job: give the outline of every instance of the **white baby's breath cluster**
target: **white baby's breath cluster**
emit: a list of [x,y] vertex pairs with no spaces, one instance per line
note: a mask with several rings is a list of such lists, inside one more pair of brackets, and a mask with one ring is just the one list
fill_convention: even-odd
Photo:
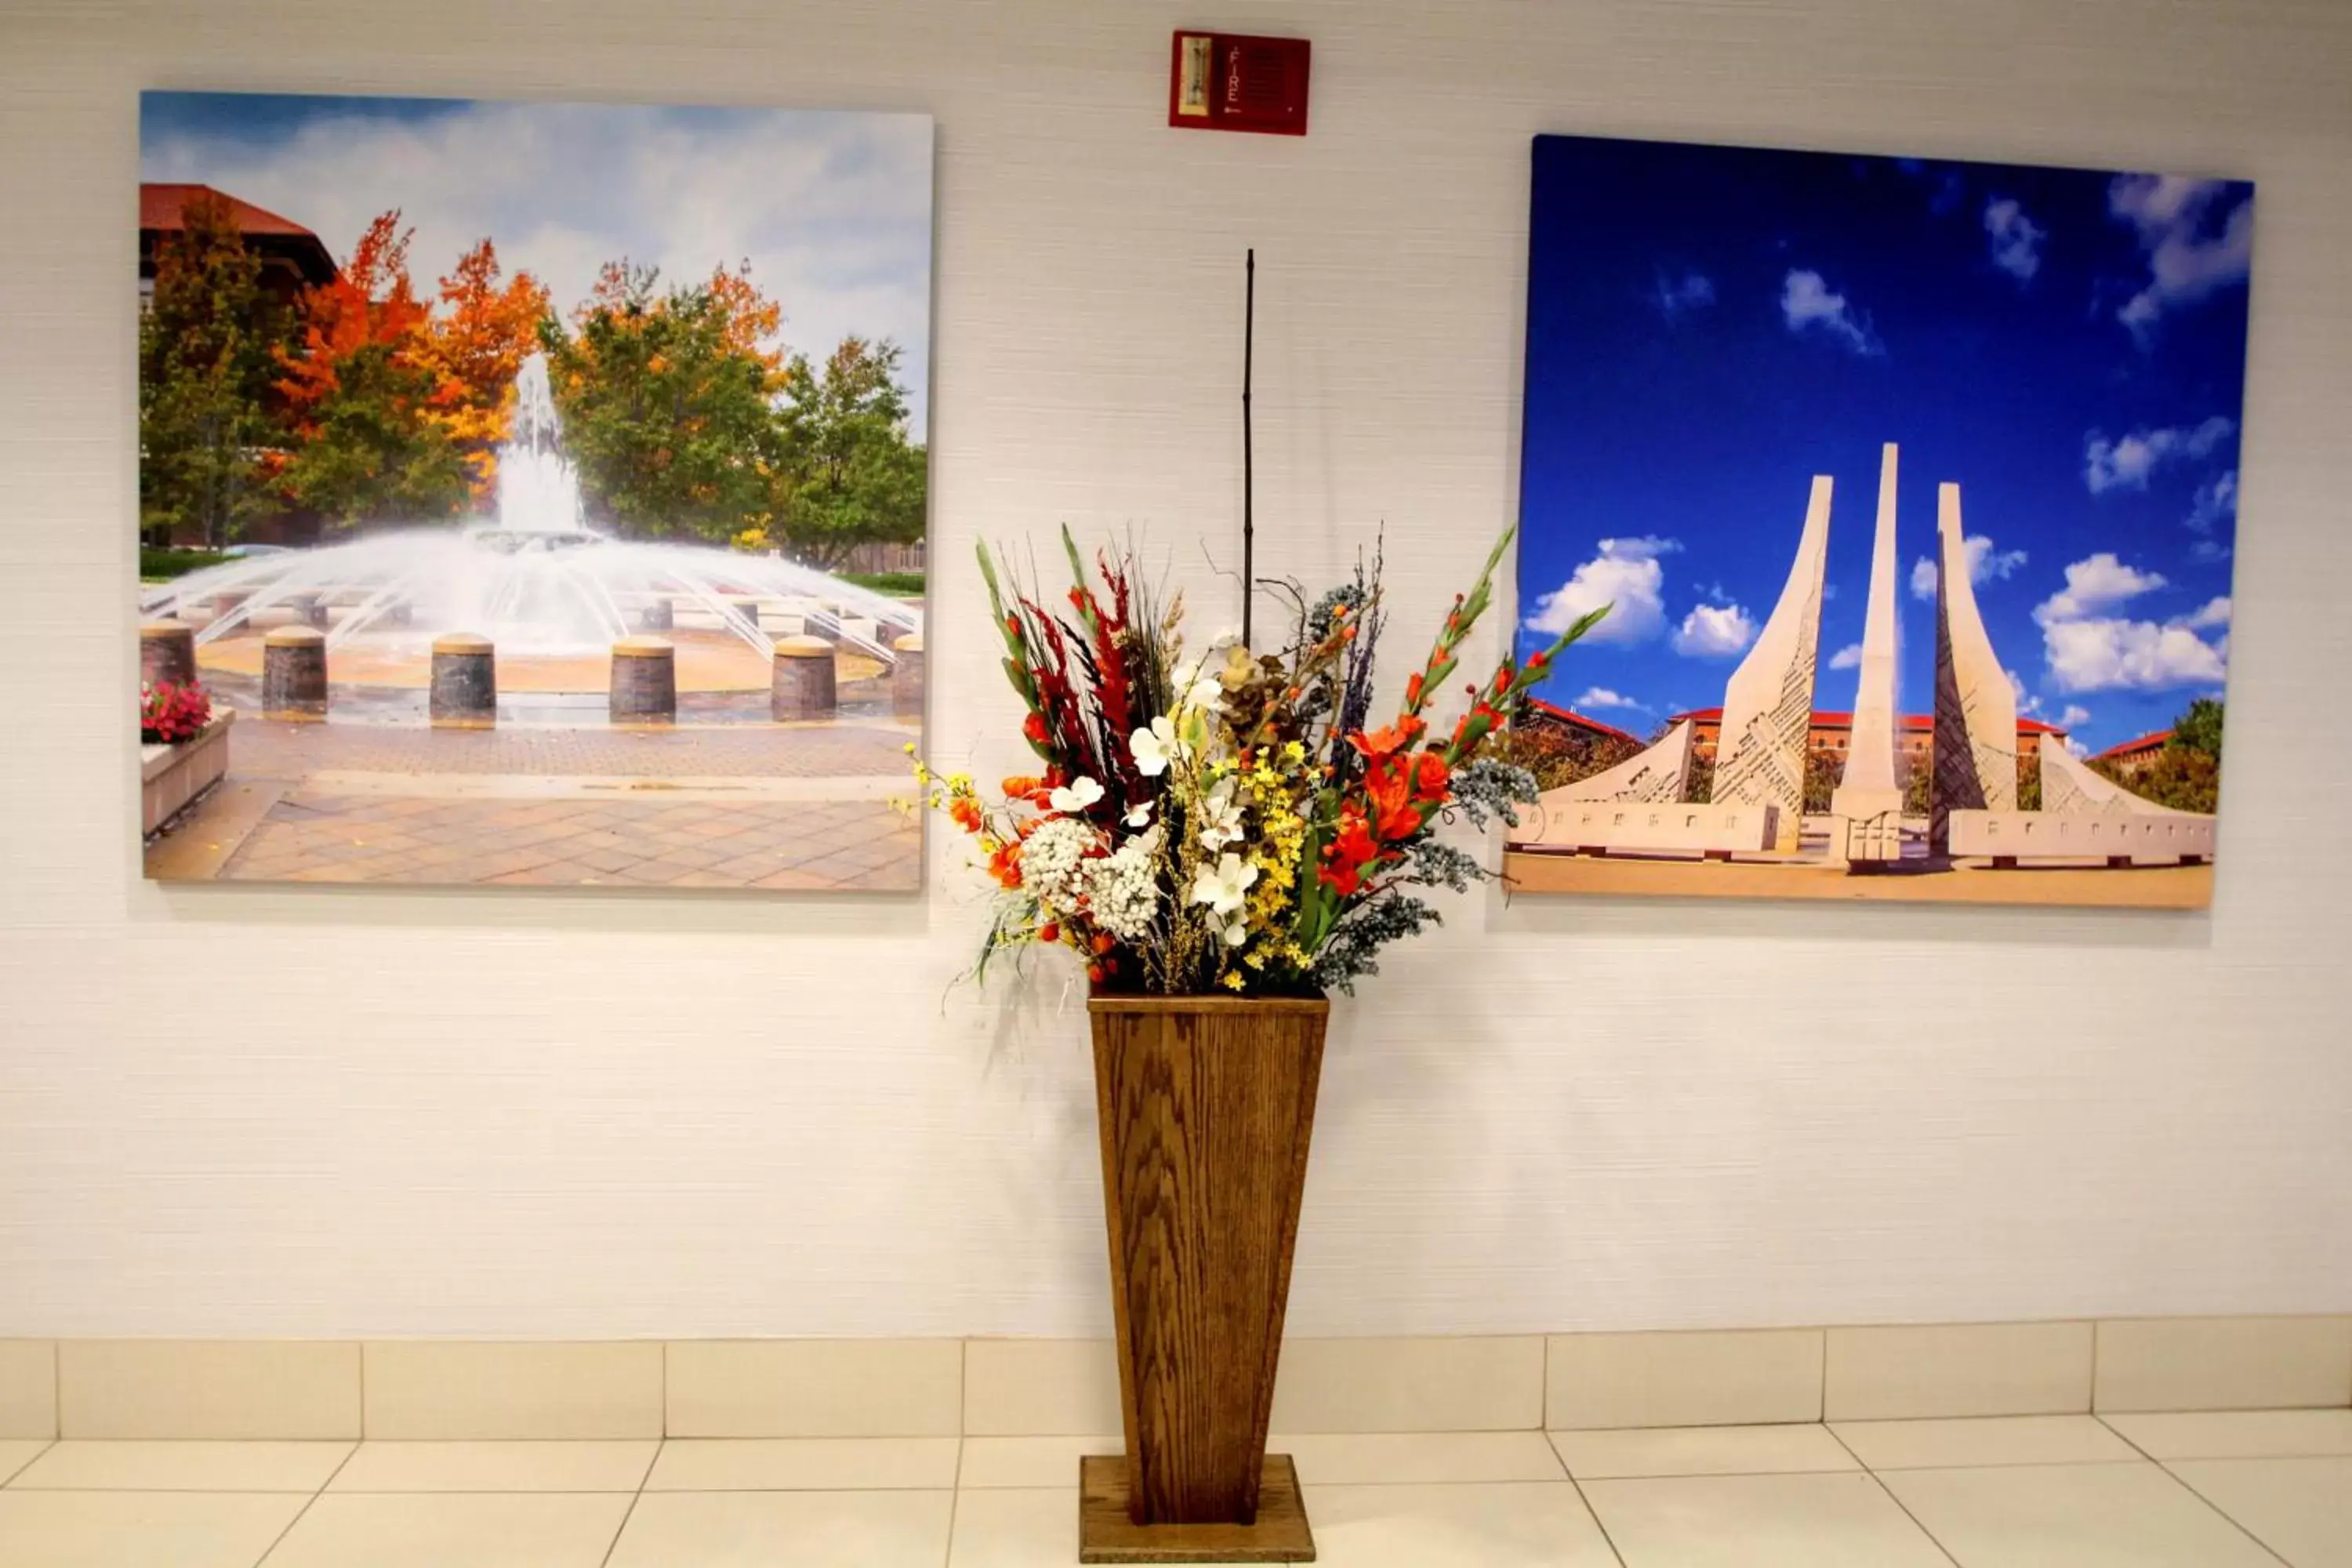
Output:
[[1089,910],[1096,923],[1123,941],[1139,941],[1149,932],[1158,910],[1158,858],[1162,831],[1155,826],[1128,839],[1110,854],[1084,862],[1085,883]]
[[1060,816],[1039,825],[1026,838],[1022,867],[1026,886],[1049,912],[1066,916],[1077,910],[1086,889],[1083,869],[1089,851],[1097,846],[1100,837],[1085,820]]

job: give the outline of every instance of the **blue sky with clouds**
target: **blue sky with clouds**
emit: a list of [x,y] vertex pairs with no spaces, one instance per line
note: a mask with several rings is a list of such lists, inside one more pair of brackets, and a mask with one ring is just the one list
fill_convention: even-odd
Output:
[[933,128],[928,116],[854,112],[234,94],[149,93],[142,96],[142,179],[207,184],[313,229],[340,259],[377,214],[396,206],[415,231],[409,263],[423,295],[478,237],[491,237],[505,268],[537,273],[565,311],[584,297],[605,260],[626,257],[685,281],[749,260],[754,279],[784,307],[783,340],[818,360],[850,332],[898,342],[919,439],[928,427]]
[[1713,706],[1785,582],[1813,474],[1834,478],[1817,707],[1850,708],[1866,598],[1881,443],[1897,442],[1903,706],[1932,709],[1937,485],[1958,482],[1979,603],[1996,648],[2021,688],[2021,710],[2065,725],[2093,751],[2164,725],[2193,697],[2222,689],[2228,651],[2253,192],[2247,184],[2054,169],[1543,136],[1535,142],[1519,567],[1520,652],[1585,607],[1616,604],[1598,636],[1570,654],[1540,695],[1643,733],[1674,710]]

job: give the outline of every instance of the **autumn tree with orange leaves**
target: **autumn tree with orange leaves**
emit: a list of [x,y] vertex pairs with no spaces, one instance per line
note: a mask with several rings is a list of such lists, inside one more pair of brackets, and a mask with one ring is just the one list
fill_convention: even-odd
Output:
[[373,221],[333,281],[306,289],[299,306],[303,325],[299,349],[278,353],[285,374],[278,383],[297,440],[277,475],[288,498],[337,525],[380,520],[417,521],[454,515],[469,494],[467,465],[435,406],[441,383],[428,352],[430,307],[416,299],[406,264],[410,236],[395,209]]
[[426,414],[458,448],[467,466],[471,498],[478,505],[490,501],[496,493],[497,448],[509,435],[516,377],[524,359],[538,346],[539,327],[550,310],[549,291],[527,271],[504,281],[493,242],[486,237],[466,253],[450,274],[441,279],[437,310],[425,325],[415,356],[435,381]]

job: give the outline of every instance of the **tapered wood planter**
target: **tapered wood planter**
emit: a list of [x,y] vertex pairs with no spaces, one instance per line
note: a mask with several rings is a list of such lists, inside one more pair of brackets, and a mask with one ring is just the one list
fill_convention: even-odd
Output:
[[1289,1459],[1265,1452],[1328,1012],[1325,1000],[1104,996],[1090,1003],[1126,1448],[1125,1458],[1087,1461],[1081,1472],[1082,1562],[1311,1562],[1315,1552]]

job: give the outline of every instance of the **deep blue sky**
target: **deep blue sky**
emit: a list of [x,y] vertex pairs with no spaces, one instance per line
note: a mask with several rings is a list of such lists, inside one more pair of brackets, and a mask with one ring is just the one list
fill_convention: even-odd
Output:
[[1959,482],[1967,532],[1990,539],[1976,588],[1996,649],[2024,689],[2021,710],[2069,726],[2094,751],[2165,724],[2193,696],[2219,691],[2226,655],[2253,191],[2249,185],[2067,170],[1549,137],[1535,142],[1520,555],[1520,652],[1548,640],[1528,625],[1565,584],[1569,605],[1616,596],[1613,632],[1572,652],[1540,694],[1644,734],[1669,710],[1718,704],[1739,643],[1769,616],[1790,562],[1812,474],[1835,478],[1817,707],[1850,708],[1855,674],[1830,661],[1862,636],[1881,442],[1897,442],[1903,705],[1932,708],[1933,606],[1913,591],[1916,563],[1935,554],[1937,484]]

